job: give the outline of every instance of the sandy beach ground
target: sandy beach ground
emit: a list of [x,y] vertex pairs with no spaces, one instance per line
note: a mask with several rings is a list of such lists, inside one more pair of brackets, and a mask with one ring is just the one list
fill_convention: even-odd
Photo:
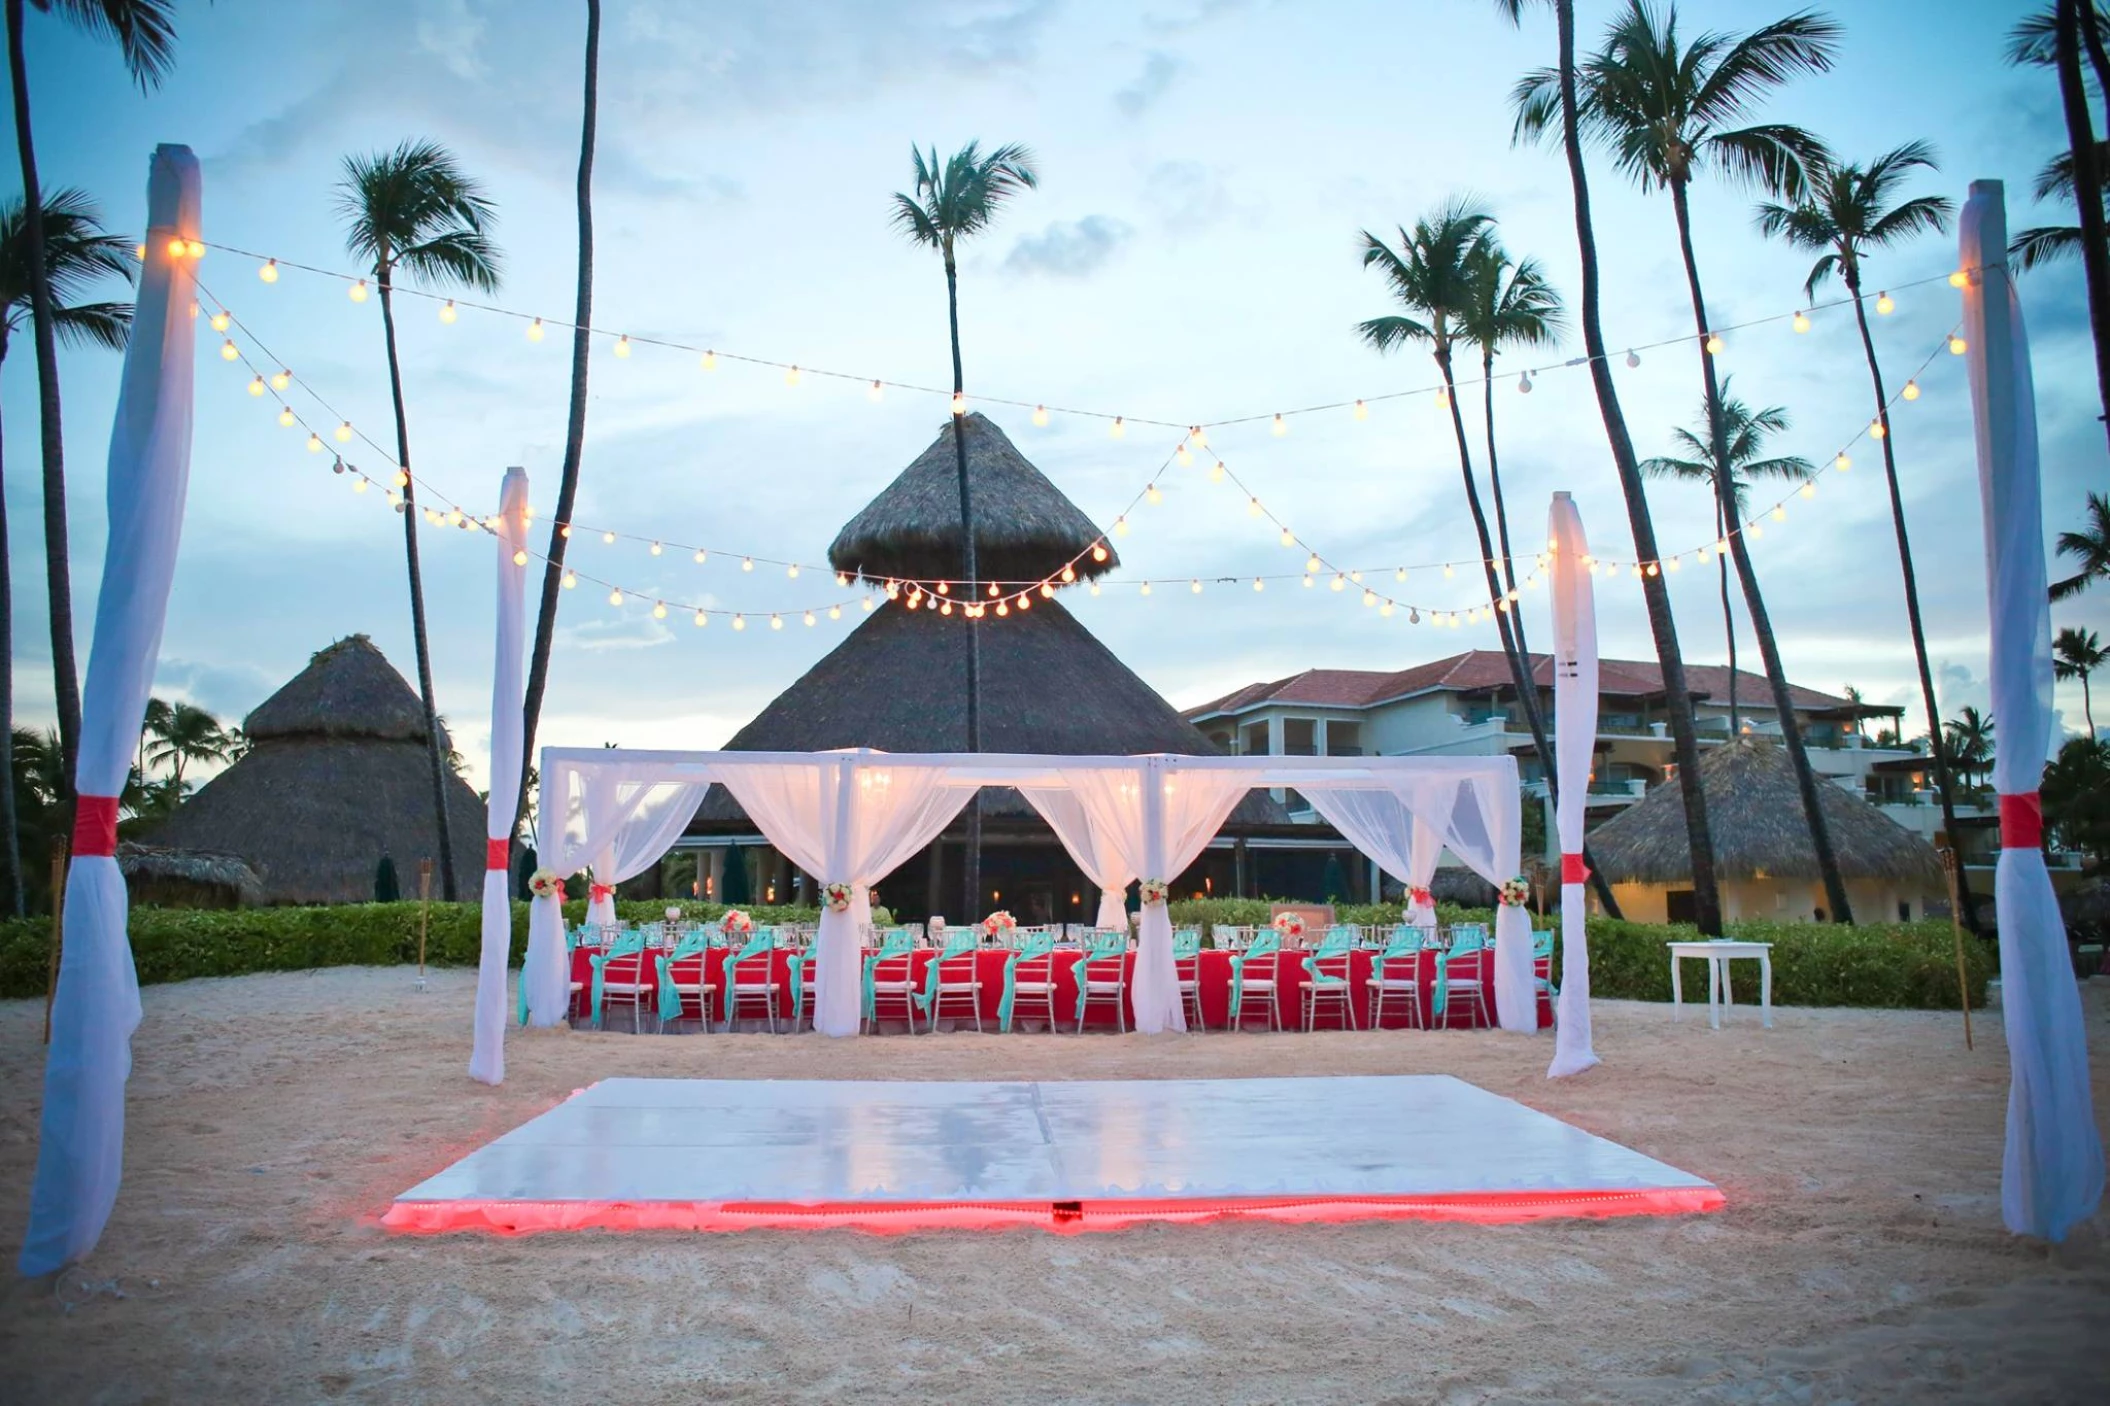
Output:
[[[1558,1084],[1543,1079],[1550,1041],[1457,1033],[1168,1037],[664,1038],[554,1031],[512,1038],[507,1084],[490,1090],[464,1077],[472,971],[436,972],[422,995],[406,969],[342,969],[148,987],[135,1052],[125,1190],[98,1251],[52,1287],[13,1278],[34,1155],[42,1003],[0,1002],[0,1400],[12,1402],[659,1401],[1708,1402],[2102,1402],[2110,1399],[2110,1236],[2101,1217],[2055,1251],[2005,1234],[1996,1199],[2008,1067],[1997,1019],[1980,1017],[1972,1053],[1953,1014],[1782,1010],[1768,1033],[1749,1011],[1720,1033],[1656,1006],[1604,1001],[1595,1010],[1602,1069]],[[1496,1227],[1382,1222],[1298,1227],[1220,1224],[1067,1237],[1030,1230],[879,1237],[854,1232],[398,1237],[376,1227],[392,1196],[589,1082],[608,1075],[945,1079],[1247,1076],[1448,1071],[1717,1182],[1730,1201],[1719,1215]],[[2110,980],[2085,990],[2099,1125],[2110,1126]]]

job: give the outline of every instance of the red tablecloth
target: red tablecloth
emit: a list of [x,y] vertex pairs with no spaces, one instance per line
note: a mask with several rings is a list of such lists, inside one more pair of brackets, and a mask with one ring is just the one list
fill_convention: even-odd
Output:
[[[1202,1016],[1208,1030],[1225,1030],[1230,1024],[1232,953],[1205,948],[1196,958]],[[981,977],[980,1012],[984,1029],[998,1029],[1008,950],[983,948],[946,960],[953,966],[971,961]],[[1275,955],[1283,1028],[1302,1029],[1302,989],[1308,980],[1303,951],[1285,951]],[[733,949],[713,948],[686,957],[672,967],[678,980],[689,980],[699,968],[716,991],[710,1018],[727,1019],[725,967]],[[1060,1030],[1076,1029],[1076,964],[1085,954],[1070,948],[1054,952],[1056,1023]],[[1375,951],[1356,950],[1346,954],[1350,981],[1349,1026],[1367,1029]],[[787,1021],[793,1015],[789,949],[777,949],[748,958],[744,975],[759,982],[763,962],[770,962],[778,989],[775,1015]],[[1451,958],[1452,979],[1477,975],[1484,985],[1487,1025],[1496,1023],[1491,949]],[[591,1014],[592,948],[580,947],[572,952],[572,980],[578,984],[571,1013],[583,1019]],[[1433,1011],[1436,953],[1425,950],[1417,957],[1421,1006],[1417,1021],[1424,1029],[1438,1024]],[[915,990],[924,992],[935,950],[925,948],[910,953]],[[1451,1000],[1441,1023],[1449,1029],[1472,1025],[1474,1014],[1467,1001]],[[1013,1021],[1038,1028],[1045,1016],[1039,999],[1018,1000]],[[1112,1003],[1098,1002],[1087,1012],[1087,1029],[1116,1026]],[[876,1014],[882,1023],[906,1021],[898,996],[880,999]],[[1341,1029],[1344,1022],[1330,1003],[1323,1002],[1314,1023],[1316,1029]],[[1266,1028],[1265,1007],[1247,1001],[1240,1024],[1256,1030]],[[1411,1016],[1394,1000],[1385,1014],[1384,1028],[1408,1026]],[[646,953],[645,982],[657,993],[659,952]],[[1542,989],[1538,998],[1540,1028],[1552,1025],[1551,1003]],[[947,1007],[947,1021],[973,1023],[956,1000]],[[760,1004],[751,1000],[742,1008],[742,1018],[762,1018]],[[1132,984],[1135,955],[1132,951],[1122,958],[1124,975]],[[1124,997],[1122,1022],[1133,1028],[1133,1002]],[[1252,958],[1249,975],[1271,958]],[[1329,970],[1338,966],[1338,957],[1327,959]],[[926,1023],[919,1007],[917,1025]]]

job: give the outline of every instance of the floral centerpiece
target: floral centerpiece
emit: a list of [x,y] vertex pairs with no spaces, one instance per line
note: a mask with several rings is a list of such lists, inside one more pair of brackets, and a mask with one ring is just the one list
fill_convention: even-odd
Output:
[[1163,904],[1168,901],[1170,893],[1169,882],[1163,879],[1144,879],[1138,884],[1141,905]]
[[752,932],[754,924],[749,914],[741,909],[730,909],[725,913],[720,922],[721,931],[730,936],[744,936]]
[[999,938],[1017,927],[1015,917],[1006,910],[998,910],[988,915],[981,923],[981,928],[985,936],[992,939]]
[[1409,886],[1407,893],[1409,907],[1430,908],[1434,906],[1433,894],[1430,888],[1425,886]]
[[550,898],[562,903],[565,899],[565,888],[563,876],[546,869],[538,869],[530,876],[529,885],[531,896],[538,898]]
[[1526,877],[1519,875],[1504,881],[1500,887],[1499,895],[1501,905],[1506,907],[1523,908],[1529,903],[1531,896],[1531,885]]
[[852,903],[853,887],[850,883],[834,882],[824,885],[822,892],[823,902],[828,911],[839,913],[848,912]]
[[1273,919],[1272,925],[1277,934],[1286,940],[1293,941],[1301,940],[1306,934],[1306,924],[1302,915],[1294,912],[1284,912]]

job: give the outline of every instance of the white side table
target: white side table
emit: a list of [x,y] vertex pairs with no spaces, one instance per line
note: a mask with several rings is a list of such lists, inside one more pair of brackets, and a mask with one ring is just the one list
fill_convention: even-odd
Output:
[[1770,943],[1728,940],[1669,942],[1674,1009],[1674,1020],[1682,1018],[1681,958],[1703,959],[1708,963],[1709,981],[1708,1001],[1711,1028],[1719,1029],[1722,1007],[1734,1005],[1730,979],[1730,961],[1739,958],[1754,959],[1760,964],[1762,1022],[1765,1028],[1772,1028]]

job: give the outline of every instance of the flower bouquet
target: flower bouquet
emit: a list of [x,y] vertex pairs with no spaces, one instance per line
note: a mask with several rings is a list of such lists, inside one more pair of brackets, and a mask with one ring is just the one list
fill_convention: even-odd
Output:
[[1163,904],[1168,901],[1170,893],[1169,882],[1163,879],[1144,879],[1138,884],[1141,905]]
[[852,904],[853,886],[848,883],[835,882],[824,885],[822,892],[824,904],[828,911],[842,913],[848,912]]
[[562,904],[566,897],[563,877],[548,869],[538,869],[530,876],[529,885],[531,896],[538,898],[550,898]]
[[1286,912],[1276,916],[1273,920],[1272,925],[1277,934],[1285,940],[1293,942],[1301,940],[1306,935],[1306,923],[1302,915],[1294,912]]
[[1431,908],[1435,905],[1431,889],[1425,886],[1410,886],[1408,890],[1408,907]]
[[739,909],[731,909],[726,912],[720,922],[721,931],[731,937],[743,937],[752,932],[754,925],[749,913]]
[[985,936],[993,940],[1001,937],[1017,927],[1015,917],[1006,910],[998,910],[988,915],[981,923],[981,928]]
[[1531,896],[1531,885],[1526,877],[1519,875],[1504,881],[1500,887],[1499,894],[1501,906],[1523,908],[1529,903]]

